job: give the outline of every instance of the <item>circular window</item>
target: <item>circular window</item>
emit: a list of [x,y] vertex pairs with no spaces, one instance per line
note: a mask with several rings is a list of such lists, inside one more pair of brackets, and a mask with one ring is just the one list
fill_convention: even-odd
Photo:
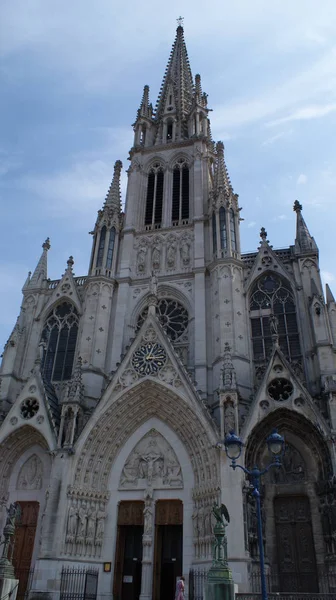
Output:
[[268,392],[270,397],[276,401],[282,402],[287,400],[292,395],[293,391],[293,387],[290,381],[284,378],[277,378],[272,380],[268,386]]
[[[163,328],[169,337],[173,342],[178,340],[186,330],[188,325],[188,312],[178,301],[171,299],[163,299],[159,301],[157,309],[159,320]],[[137,329],[139,329],[145,320],[148,314],[148,307],[146,307],[139,316],[138,320]]]
[[21,416],[25,419],[30,419],[36,415],[39,409],[39,402],[34,398],[26,398],[21,404],[20,410]]

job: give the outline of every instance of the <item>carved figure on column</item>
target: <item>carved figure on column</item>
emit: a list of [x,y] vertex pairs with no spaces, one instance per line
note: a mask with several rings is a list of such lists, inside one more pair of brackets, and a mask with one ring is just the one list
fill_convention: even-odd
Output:
[[141,273],[145,272],[146,262],[147,249],[145,246],[141,246],[139,249],[137,257],[137,270],[140,274]]
[[76,415],[73,409],[74,408],[69,407],[67,414],[67,419],[65,423],[64,447],[65,446],[71,446],[73,442],[75,431],[75,427]]
[[153,249],[152,254],[152,266],[153,270],[159,270],[160,268],[161,259],[161,255],[159,247],[155,246]]
[[279,321],[277,317],[272,312],[269,318],[269,324],[272,340],[274,344],[278,344],[279,340],[278,329]]
[[97,526],[95,540],[95,546],[99,547],[100,548],[102,546],[104,537],[104,532],[106,515],[104,502],[99,504],[99,508],[97,512]]
[[176,244],[174,244],[173,242],[169,244],[167,248],[167,253],[166,257],[167,261],[167,267],[168,269],[172,269],[175,267],[176,259]]
[[88,514],[87,513],[87,502],[84,500],[82,500],[78,511],[78,527],[77,532],[76,541],[78,545],[77,552],[80,556],[82,554],[85,541],[87,525]]
[[224,406],[224,430],[225,438],[231,431],[236,431],[236,426],[235,409],[233,404],[231,401],[227,401]]
[[71,503],[68,514],[67,528],[66,537],[66,542],[71,544],[75,542],[76,535],[77,531],[78,517],[78,510],[77,501],[74,497],[71,501]]
[[184,240],[180,248],[180,254],[183,267],[184,266],[188,266],[190,263],[190,243],[186,240]]

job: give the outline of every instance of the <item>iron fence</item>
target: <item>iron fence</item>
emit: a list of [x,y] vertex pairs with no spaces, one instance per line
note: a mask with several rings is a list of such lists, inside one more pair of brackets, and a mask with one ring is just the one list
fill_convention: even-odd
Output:
[[[336,600],[336,573],[321,568],[315,573],[308,572],[303,574],[288,573],[285,577],[281,578],[275,573],[266,573],[266,586],[269,593],[280,593],[291,594],[295,592],[297,594],[313,593],[318,594],[334,594]],[[259,571],[255,570],[250,574],[251,590],[252,593],[261,593],[260,575]]]
[[97,594],[98,580],[99,570],[94,568],[83,568],[63,566],[61,571],[60,592],[60,600],[96,600]]
[[17,600],[27,600],[32,584],[34,572],[34,568],[15,568],[15,578],[19,581],[18,585],[17,594]]
[[204,586],[207,576],[208,570],[204,568],[205,569],[190,569],[189,574],[189,592],[188,596],[189,600],[203,600],[204,596]]
[[[336,596],[335,593],[304,593],[296,592],[288,593],[276,592],[274,593],[268,593],[268,600],[336,600]],[[239,593],[235,595],[236,600],[262,600],[262,596],[261,593]]]

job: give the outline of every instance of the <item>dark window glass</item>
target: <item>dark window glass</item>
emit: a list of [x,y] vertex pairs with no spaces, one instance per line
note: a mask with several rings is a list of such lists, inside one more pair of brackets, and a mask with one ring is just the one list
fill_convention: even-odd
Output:
[[100,239],[98,251],[97,260],[96,266],[98,267],[102,266],[104,252],[105,244],[106,232],[106,228],[104,225],[103,227],[100,234]]
[[160,165],[155,165],[148,176],[147,194],[145,216],[145,225],[157,225],[161,224],[162,218],[163,196],[164,173]]
[[71,378],[76,346],[78,329],[78,312],[72,304],[64,302],[55,307],[48,317],[43,330],[42,339],[45,345],[45,349],[42,367],[42,371],[45,378],[49,381],[61,381]]
[[236,249],[236,241],[235,222],[235,217],[233,209],[230,209],[230,213],[229,211],[230,217],[230,229],[231,243],[231,247],[234,252]]
[[172,222],[176,224],[189,219],[189,168],[185,164],[183,159],[180,159],[173,170],[173,182],[172,205]]
[[213,253],[216,254],[217,252],[217,241],[216,222],[216,215],[214,212],[212,215],[212,229],[213,247]]
[[112,265],[115,239],[115,228],[113,227],[110,231],[109,239],[108,252],[107,251],[106,267],[107,269],[111,269]]
[[220,236],[221,248],[223,250],[227,248],[227,238],[226,223],[226,219],[225,210],[222,206],[219,211]]
[[172,207],[172,221],[175,222],[179,221],[179,216],[180,194],[180,169],[176,168],[178,169],[174,169],[173,174],[173,184]]
[[257,362],[269,359],[273,344],[269,318],[273,313],[277,320],[277,333],[279,337],[279,344],[281,349],[288,360],[295,360],[300,358],[301,352],[294,297],[289,287],[280,278],[272,274],[267,274],[256,282],[250,297],[251,328],[254,358]]
[[182,170],[182,199],[181,216],[182,220],[190,219],[189,218],[189,168],[185,167]]

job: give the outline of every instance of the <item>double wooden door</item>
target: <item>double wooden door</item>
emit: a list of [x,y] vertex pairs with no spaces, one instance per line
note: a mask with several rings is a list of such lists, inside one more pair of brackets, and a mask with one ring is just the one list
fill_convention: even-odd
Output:
[[302,496],[285,496],[275,498],[274,505],[277,545],[277,549],[280,590],[284,592],[317,592],[318,588],[314,542],[312,528],[310,507],[308,497]]
[[183,521],[183,506],[181,501],[177,500],[161,500],[156,503],[155,526],[155,546],[154,569],[153,594],[154,600],[171,600],[175,597],[176,580],[182,573]]

